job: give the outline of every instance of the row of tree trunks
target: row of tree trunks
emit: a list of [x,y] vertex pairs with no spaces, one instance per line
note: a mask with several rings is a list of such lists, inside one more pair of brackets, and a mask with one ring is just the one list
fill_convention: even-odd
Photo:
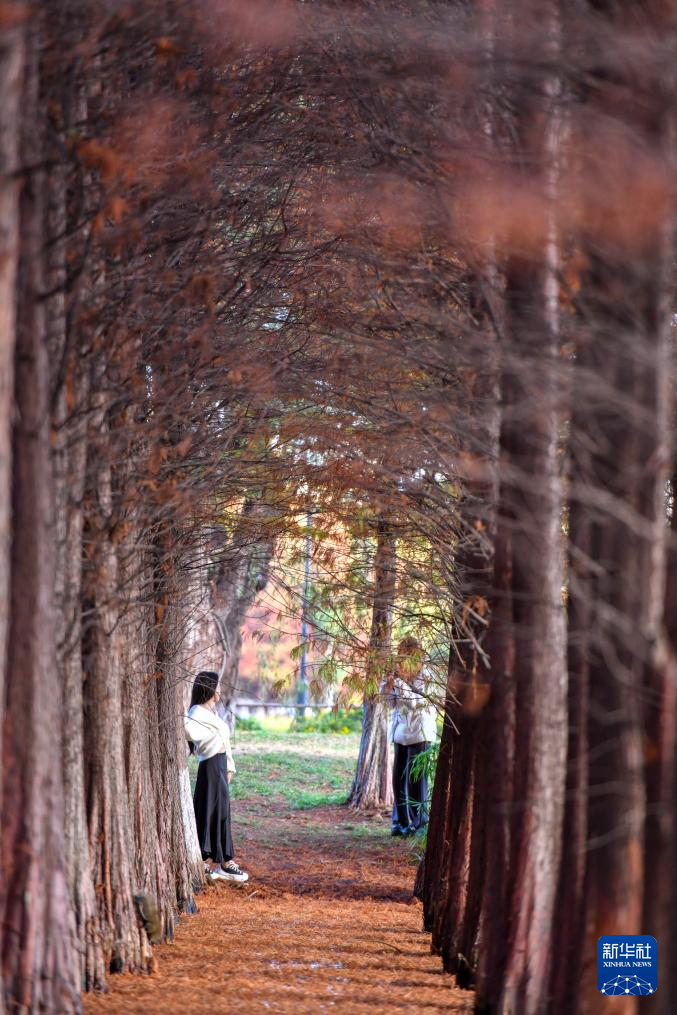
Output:
[[[495,564],[498,559],[497,498],[500,423],[497,376],[497,333],[500,284],[494,242],[491,238],[478,258],[473,277],[474,307],[482,338],[474,350],[475,381],[470,385],[468,417],[473,421],[464,452],[471,465],[460,509],[461,526],[454,564],[459,603],[450,651],[444,704],[442,733],[431,803],[426,849],[418,874],[418,893],[423,903],[425,927],[432,933],[432,949],[441,955],[445,970],[455,975],[459,986],[471,986],[476,974],[478,940],[485,887],[485,873],[480,858],[484,850],[484,822],[490,819],[489,800],[482,783],[487,721],[497,701],[495,688],[490,687],[491,673],[488,668],[487,641],[498,629],[496,619],[502,604],[494,602]],[[495,40],[495,6],[490,0],[475,11],[478,36],[490,68]],[[479,115],[483,125],[481,147],[490,153],[493,143],[493,111],[485,99],[470,115]],[[504,714],[491,742],[497,748],[508,716]],[[484,91],[491,94],[491,75],[485,71]],[[490,603],[494,610],[494,620],[488,629]]]
[[562,504],[559,458],[559,414],[556,364],[558,352],[557,310],[551,299],[553,264],[514,257],[506,269],[505,328],[510,347],[502,368],[499,490],[496,525],[491,625],[485,645],[491,659],[488,677],[470,682],[459,721],[460,737],[452,756],[451,798],[447,808],[449,856],[442,897],[447,899],[433,942],[462,986],[475,982],[478,1012],[543,1012],[547,1003],[564,795],[566,728],[564,721],[566,693],[565,626],[562,591],[564,577],[560,532]]
[[457,608],[454,642],[450,651],[442,736],[434,786],[425,857],[421,874],[421,892],[426,926],[432,933],[432,948],[441,953],[446,971],[455,973],[460,984],[470,983],[474,967],[483,882],[478,867],[469,862],[476,848],[483,849],[481,843],[471,841],[484,822],[480,811],[487,800],[477,793],[476,772],[481,750],[488,693],[485,640],[492,591],[498,443],[498,417],[495,406],[495,342],[487,334],[482,352],[484,371],[473,395],[482,406],[484,415],[476,417],[474,443],[466,449],[476,474],[468,483],[461,507],[461,527],[455,564],[459,604]]
[[[124,447],[114,467],[107,452],[114,434],[134,422],[112,416],[108,357],[102,327],[91,324],[103,280],[102,257],[92,256],[91,222],[100,195],[85,171],[57,145],[50,173],[44,169],[48,144],[41,89],[50,88],[62,126],[87,123],[87,90],[76,74],[54,84],[54,66],[45,66],[45,10],[27,23],[17,2],[10,13],[17,16],[0,43],[0,74],[3,90],[0,202],[0,477],[13,494],[0,505],[0,577],[3,602],[11,607],[0,615],[1,766],[0,1011],[79,1012],[81,989],[104,989],[109,971],[148,970],[152,963],[150,938],[171,938],[178,912],[194,908],[193,893],[203,885],[181,726],[182,698],[180,599],[173,545],[154,555],[143,516],[125,507],[139,447]],[[148,928],[138,915],[137,895],[152,895],[160,920]],[[69,271],[81,264],[80,285],[69,288]],[[69,12],[66,7],[55,10],[51,28]]]
[[379,686],[388,674],[387,669],[392,660],[392,623],[397,581],[396,534],[393,525],[384,519],[379,519],[376,526],[376,546],[373,565],[373,602],[366,676],[367,691],[364,696],[362,729],[355,774],[347,803],[355,809],[373,813],[393,806],[392,760],[388,736],[388,710]]
[[[527,85],[519,100],[524,118],[518,122],[524,177],[543,190],[543,202],[551,207],[540,246],[513,250],[504,268],[504,309],[501,316],[500,445],[491,628],[486,644],[490,655],[490,671],[473,692],[478,707],[459,711],[460,738],[447,760],[454,767],[441,775],[451,786],[446,809],[446,841],[440,873],[429,872],[441,896],[432,926],[433,944],[462,986],[475,981],[477,1011],[541,1013],[547,1009],[564,804],[566,740],[565,710],[567,681],[561,526],[563,502],[559,460],[561,411],[557,290],[557,238],[554,230],[555,120],[551,104],[552,82],[546,78]],[[426,856],[426,869],[432,867],[434,840]],[[556,28],[554,6],[546,12]]]
[[[586,956],[583,978],[586,1011],[637,1011],[637,1000],[626,998],[616,1006],[596,992],[594,950],[599,935],[617,932],[657,934],[661,959],[669,937],[669,898],[659,881],[661,871],[669,869],[674,759],[675,671],[669,632],[673,622],[666,613],[665,574],[669,532],[665,513],[672,419],[669,382],[673,222],[666,203],[643,219],[641,235],[632,238],[613,231],[591,234],[586,247],[587,270],[580,297],[584,324],[579,336],[575,387],[580,396],[573,480],[580,559],[572,594],[590,615],[581,688],[587,696],[587,813],[585,907]],[[606,67],[598,50],[587,97],[589,131],[604,131],[617,115],[618,105],[612,91],[628,97],[621,129],[637,158],[667,158],[674,133],[674,103],[649,67],[638,77],[630,66],[622,72]],[[610,31],[636,12],[635,3],[602,7]],[[597,172],[609,154],[592,141],[588,147],[589,172]],[[662,7],[649,4],[656,28],[660,30]],[[662,1012],[670,1008],[667,989],[658,994]]]
[[[667,201],[645,215],[635,236],[593,217],[585,241],[586,270],[581,285],[571,436],[571,551],[569,655],[573,683],[569,720],[569,803],[564,840],[568,863],[563,864],[561,895],[566,900],[570,939],[568,956],[561,956],[557,1011],[566,1012],[573,985],[580,984],[577,1003],[583,1012],[636,1012],[638,999],[624,996],[615,1004],[597,992],[596,947],[600,934],[651,933],[659,940],[658,1011],[671,1008],[669,947],[671,896],[662,880],[673,862],[676,677],[670,591],[665,582],[670,530],[666,524],[666,498],[672,419],[669,384],[673,222]],[[611,65],[606,61],[605,33],[594,37],[585,101],[586,174],[604,187],[614,159],[627,145],[634,159],[667,159],[674,132],[674,103],[654,68]],[[638,14],[637,3],[591,5],[609,33]],[[666,10],[657,3],[642,8],[642,16],[657,34],[672,27]],[[609,197],[603,195],[597,213],[604,217]]]
[[[570,807],[571,872],[579,894],[585,849],[584,905],[587,961],[583,968],[587,1011],[604,1010],[596,986],[595,945],[601,934],[667,931],[668,901],[655,879],[668,862],[674,749],[675,671],[670,639],[663,634],[665,563],[668,532],[665,513],[668,448],[669,397],[666,385],[670,315],[664,301],[666,254],[655,251],[624,272],[617,259],[596,251],[586,283],[586,305],[594,310],[594,324],[580,340],[575,374],[580,407],[574,416],[572,494],[575,506],[571,516],[572,568],[570,587],[570,659],[576,681],[570,721],[579,720],[570,742],[570,781],[577,794]],[[625,998],[620,1010],[634,1012],[636,1002]]]
[[[513,249],[505,265],[500,476],[491,621],[485,646],[490,659],[488,701],[481,714],[479,749],[471,727],[465,749],[443,737],[431,818],[423,894],[426,923],[447,967],[464,982],[463,955],[475,974],[477,1012],[637,1012],[637,997],[605,998],[597,989],[597,940],[603,934],[651,933],[660,942],[657,1010],[669,1012],[674,989],[672,953],[677,907],[669,876],[677,852],[674,815],[676,765],[677,672],[674,630],[674,500],[670,500],[671,527],[666,513],[667,465],[671,460],[670,324],[673,223],[667,193],[660,190],[636,230],[629,229],[611,184],[622,158],[668,165],[674,112],[659,78],[643,64],[607,63],[606,35],[638,14],[638,4],[594,4],[587,53],[580,146],[582,193],[593,190],[594,213],[584,224],[574,360],[567,365],[559,351],[556,234],[550,230],[541,252]],[[548,136],[558,117],[546,111],[554,92],[546,88],[526,127],[520,154],[537,179],[557,179],[557,165],[548,162]],[[570,450],[567,505],[560,480],[563,440]],[[477,876],[484,886],[479,914],[467,903]],[[652,31],[661,31],[666,8],[651,4]],[[569,433],[559,428],[569,396],[571,409]],[[568,531],[570,568],[565,574],[561,551]],[[545,187],[546,204],[557,209],[556,190]],[[450,861],[456,851],[466,856],[468,867]],[[459,782],[467,799],[462,808],[455,798]],[[546,165],[537,168],[538,152],[546,152]]]
[[[63,693],[54,663],[57,633],[53,594],[55,578],[54,525],[50,448],[50,377],[44,300],[45,178],[40,168],[24,169],[19,211],[19,259],[15,301],[9,298],[9,307],[17,306],[16,326],[13,398],[12,494],[10,603],[3,720],[2,789],[2,894],[0,901],[2,936],[2,989],[7,1010],[71,1012],[79,1008],[79,980],[64,847],[64,801],[60,766]],[[38,110],[39,94],[38,38],[32,26],[26,29],[26,59],[18,58],[15,74],[23,61],[21,166],[39,167],[43,141]]]

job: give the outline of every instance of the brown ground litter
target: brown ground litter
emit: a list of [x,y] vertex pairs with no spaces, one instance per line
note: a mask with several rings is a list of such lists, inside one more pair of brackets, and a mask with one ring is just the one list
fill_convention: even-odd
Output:
[[344,807],[320,807],[305,811],[290,811],[283,802],[238,801],[236,821],[237,860],[250,872],[250,882],[242,887],[223,884],[209,888],[198,900],[199,914],[182,919],[174,943],[156,948],[157,972],[149,977],[113,976],[109,994],[85,998],[85,1015],[119,1015],[123,1013],[213,1015],[235,1012],[318,1012],[373,1013],[388,1010],[471,1012],[473,995],[454,989],[453,981],[442,973],[440,960],[430,954],[429,936],[421,931],[421,907],[411,896],[415,869],[407,843],[387,837],[384,823],[358,819]]

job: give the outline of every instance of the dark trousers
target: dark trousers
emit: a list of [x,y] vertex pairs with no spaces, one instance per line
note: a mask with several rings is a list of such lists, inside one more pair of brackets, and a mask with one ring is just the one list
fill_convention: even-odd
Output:
[[423,741],[418,743],[406,745],[394,743],[393,790],[395,799],[392,820],[393,825],[399,825],[403,828],[410,826],[420,828],[426,825],[428,821],[427,805],[428,801],[428,780],[423,774],[417,781],[411,778],[411,764],[414,758],[430,746],[428,742]]
[[199,842],[203,859],[211,859],[219,863],[231,860],[234,854],[231,832],[230,797],[225,752],[199,763],[193,801]]

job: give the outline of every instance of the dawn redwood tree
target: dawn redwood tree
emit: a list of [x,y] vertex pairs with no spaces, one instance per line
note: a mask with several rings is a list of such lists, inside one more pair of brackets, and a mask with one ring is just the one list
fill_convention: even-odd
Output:
[[[64,791],[64,830],[69,892],[78,946],[77,953],[79,978],[84,989],[103,988],[107,979],[107,957],[98,946],[99,937],[96,925],[96,894],[90,859],[85,792],[83,706],[84,702],[84,673],[82,656],[84,541],[86,512],[85,495],[90,427],[87,414],[93,359],[85,353],[76,325],[82,300],[87,299],[91,307],[95,299],[92,277],[101,260],[95,261],[75,292],[68,292],[69,266],[83,261],[83,251],[92,240],[91,226],[77,221],[83,210],[93,215],[99,195],[91,174],[80,172],[60,154],[48,174],[46,225],[50,239],[46,251],[46,290],[48,294],[46,334],[51,365],[51,422],[53,454],[56,574],[54,593],[57,622],[56,663],[63,692],[63,730],[62,771]],[[82,73],[72,75],[66,88],[57,67],[42,68],[44,90],[60,100],[64,125],[85,121],[87,117],[86,83]],[[65,44],[71,43],[76,32],[68,4],[54,12],[53,29]]]
[[[581,284],[573,389],[575,394],[572,434],[572,574],[570,594],[574,607],[570,632],[579,698],[578,714],[588,715],[583,731],[588,778],[585,805],[585,885],[582,899],[585,933],[581,1010],[611,1011],[611,1002],[596,993],[595,947],[599,936],[606,933],[666,932],[670,901],[655,879],[670,864],[674,741],[669,731],[674,721],[674,667],[670,648],[670,619],[664,619],[667,536],[665,501],[672,432],[670,369],[673,220],[667,180],[675,102],[650,54],[666,38],[674,38],[674,26],[660,4],[642,7],[643,47],[634,60],[621,65],[607,56],[606,35],[641,13],[635,3],[595,5],[588,38],[588,62],[580,128],[585,148],[583,196],[590,213],[582,229],[586,265]],[[627,221],[621,191],[624,186],[636,191],[653,171],[652,200],[641,205],[635,218]],[[636,1002],[626,998],[613,1010],[636,1011]]]
[[231,700],[237,697],[240,659],[242,650],[242,629],[247,613],[258,593],[265,588],[275,545],[274,521],[272,508],[261,493],[249,493],[245,498],[241,510],[234,523],[234,531],[228,540],[223,533],[217,540],[216,566],[211,595],[212,614],[220,637],[223,654],[219,684],[222,705],[227,709]]
[[[19,210],[21,150],[21,102],[23,93],[25,49],[25,8],[16,4],[17,23],[5,28],[0,50],[0,88],[5,98],[0,113],[0,409],[0,490],[9,491],[11,483],[11,471],[13,380],[16,328],[16,279],[19,250]],[[7,603],[10,592],[11,510],[9,497],[3,496],[0,502],[0,600]],[[0,660],[6,657],[8,614],[3,610],[0,614]],[[0,702],[3,698],[4,667],[0,665]]]
[[[8,1005],[64,1012],[76,1007],[79,988],[103,988],[108,971],[149,969],[150,944],[133,899],[138,892],[155,896],[161,916],[160,935],[170,937],[177,911],[191,907],[193,890],[202,884],[202,863],[195,851],[192,808],[186,806],[185,747],[181,730],[178,605],[186,538],[186,508],[176,487],[177,475],[185,482],[186,443],[170,448],[163,461],[148,454],[166,415],[194,419],[196,391],[180,379],[171,404],[159,370],[152,371],[131,309],[148,280],[119,251],[128,247],[116,228],[128,200],[118,193],[134,172],[134,201],[162,203],[144,163],[118,171],[125,152],[104,143],[128,112],[122,101],[127,74],[148,86],[135,61],[148,68],[143,11],[115,23],[102,53],[80,50],[69,75],[62,68],[86,32],[95,51],[103,24],[86,4],[42,5],[28,30],[18,3],[12,30],[3,38],[1,67],[8,94],[2,187],[3,236],[12,244],[3,260],[2,355],[17,358],[17,370],[3,370],[3,435],[13,420],[14,467],[11,530],[4,533],[11,553],[9,640],[2,669],[4,753],[3,828],[3,991]],[[216,460],[213,429],[204,426],[190,463],[205,493],[205,459]],[[205,286],[194,287],[171,314],[186,328],[186,317],[204,318]],[[185,361],[214,359],[195,340]],[[177,247],[156,231],[150,238],[172,256]],[[36,731],[30,758],[24,757],[26,724]],[[169,527],[183,539],[179,546],[160,537]],[[2,469],[10,468],[9,447],[2,445]],[[191,276],[184,275],[176,287],[184,293]],[[158,73],[154,87],[169,87]],[[102,87],[102,63],[106,63],[107,85]],[[44,887],[36,890],[39,863]]]
[[[478,983],[477,1009],[481,1011],[522,1011],[536,1015],[548,1008],[550,971],[555,944],[555,908],[564,808],[564,781],[566,746],[566,637],[562,592],[564,581],[561,523],[564,502],[560,471],[561,372],[558,366],[560,335],[557,277],[559,262],[556,204],[560,173],[556,65],[560,29],[557,4],[550,4],[544,13],[547,33],[546,51],[554,66],[515,87],[519,105],[517,128],[524,176],[539,190],[542,206],[541,230],[536,237],[515,237],[505,265],[505,346],[502,351],[501,384],[501,454],[497,525],[510,531],[510,598],[513,622],[502,629],[514,633],[514,678],[515,695],[514,722],[511,769],[500,754],[488,756],[484,767],[489,787],[503,782],[502,798],[512,799],[512,810],[496,817],[510,822],[503,922],[484,922],[480,935],[480,952],[488,939],[501,935],[503,941],[486,951],[503,962]],[[501,850],[495,857],[487,821],[486,869],[506,859]],[[499,851],[506,839],[498,837]]]
[[484,879],[482,860],[484,820],[482,796],[475,797],[475,773],[481,759],[489,694],[486,637],[490,627],[489,606],[493,596],[496,493],[499,415],[496,397],[495,341],[485,312],[482,319],[487,331],[485,347],[481,355],[482,375],[466,394],[474,410],[474,425],[464,440],[463,467],[468,472],[459,509],[459,529],[454,550],[453,569],[459,586],[444,705],[444,722],[433,790],[425,856],[419,876],[420,893],[424,906],[424,920],[433,937],[433,948],[441,953],[446,970],[455,974],[460,985],[470,984],[476,965],[476,945]]
[[[515,631],[515,678],[516,690],[513,795],[518,815],[513,817],[509,890],[508,954],[500,1010],[536,1013],[544,1009],[553,943],[555,899],[564,798],[565,718],[566,682],[564,614],[562,601],[563,567],[560,525],[563,505],[558,455],[559,416],[556,380],[552,373],[557,352],[557,335],[546,299],[554,267],[548,266],[534,287],[534,262],[515,257],[507,272],[506,315],[512,340],[522,356],[525,376],[534,357],[541,359],[540,392],[523,390],[524,377],[505,379],[503,390],[512,392],[504,402],[504,477],[499,494],[499,512],[505,511],[513,524],[512,545],[512,596]],[[525,402],[535,407],[527,427],[520,418]],[[487,865],[494,861],[488,852]]]
[[355,774],[347,804],[358,810],[374,812],[393,806],[391,750],[388,740],[388,709],[379,688],[392,662],[392,624],[397,581],[397,537],[395,527],[384,517],[376,522],[376,546],[373,564],[373,595],[371,625],[366,666],[366,690],[363,702],[363,718],[360,743]]
[[[53,597],[55,560],[53,498],[50,453],[50,374],[46,338],[46,310],[43,297],[45,274],[45,174],[40,164],[44,138],[39,102],[39,36],[33,25],[25,27],[25,61],[21,62],[20,51],[13,54],[15,72],[20,75],[21,133],[15,152],[24,170],[15,239],[18,256],[15,301],[9,303],[16,306],[16,320],[13,400],[17,410],[13,413],[11,503],[11,558],[8,637],[3,705],[2,779],[2,888],[0,898],[2,937],[2,997],[7,1009],[73,1012],[79,1009],[79,982],[64,849],[63,786],[60,776],[62,691],[54,661],[57,631]],[[22,46],[19,31],[5,44]]]
[[[200,882],[200,863],[188,862],[170,829],[184,823],[180,796],[160,783],[167,759],[175,772],[179,740],[176,676],[171,674],[173,698],[171,718],[160,721],[156,698],[163,681],[148,679],[156,671],[151,637],[157,618],[144,607],[130,608],[129,603],[153,603],[147,553],[138,553],[140,519],[125,512],[123,491],[134,461],[134,450],[123,443],[131,415],[126,409],[110,412],[109,361],[101,342],[104,332],[101,316],[109,275],[104,252],[96,247],[97,219],[104,196],[94,167],[65,159],[57,145],[49,178],[49,307],[47,339],[53,364],[51,381],[56,489],[58,579],[55,590],[59,621],[58,662],[64,690],[64,735],[63,778],[66,797],[65,825],[71,901],[78,937],[81,982],[85,988],[104,988],[108,970],[149,968],[149,939],[138,917],[134,894],[151,893],[159,903],[163,932],[170,937],[176,910],[192,906],[192,886]],[[57,104],[62,129],[90,124],[101,92],[96,70],[86,64],[64,84],[52,60],[44,59],[44,88]],[[84,26],[67,4],[52,20],[50,28],[71,45]],[[124,464],[113,469],[104,449],[120,442]],[[70,276],[73,264],[79,266],[74,289]],[[157,841],[167,842],[167,851],[158,852]],[[156,784],[148,793],[148,772]]]
[[475,978],[478,997],[495,997],[506,962],[507,938],[498,928],[504,928],[507,922],[509,881],[506,875],[510,868],[511,830],[510,816],[513,808],[513,784],[515,712],[515,678],[516,656],[513,588],[512,523],[499,510],[496,521],[493,555],[493,583],[490,624],[484,644],[490,663],[487,678],[489,693],[484,715],[483,749],[478,752],[477,794],[483,803],[486,824],[485,834],[490,831],[490,842],[485,842],[480,876],[484,876],[480,922],[481,937],[477,944]]
[[[572,515],[572,549],[577,559],[570,590],[577,622],[584,610],[588,615],[571,630],[577,657],[578,692],[587,702],[587,813],[585,906],[590,980],[595,979],[593,947],[598,937],[622,926],[625,933],[641,933],[647,796],[643,714],[648,715],[654,750],[661,753],[655,724],[661,725],[670,706],[669,688],[660,689],[663,680],[654,653],[660,635],[663,609],[664,559],[667,528],[664,513],[668,412],[666,378],[669,313],[664,299],[661,254],[636,259],[630,271],[606,248],[601,257],[598,243],[583,298],[590,313],[578,347],[576,370],[578,390],[589,397],[582,411],[584,423],[576,435],[584,450],[574,458],[573,493],[578,508]],[[661,807],[662,792],[650,773],[655,808]],[[661,908],[661,899],[646,900],[652,917]],[[624,281],[622,301],[617,286],[622,273]],[[651,853],[655,864],[661,860],[662,850]],[[597,987],[593,981],[588,987],[590,998]]]
[[[556,142],[552,71],[546,65],[522,80],[513,65],[508,85],[516,106],[511,157],[519,167],[522,186],[528,186],[541,211],[537,232],[496,231],[503,259],[502,312],[494,321],[500,337],[500,447],[491,622],[485,645],[490,666],[476,691],[486,690],[475,717],[460,715],[459,725],[466,738],[451,755],[451,790],[438,790],[438,801],[446,801],[446,820],[452,824],[442,836],[444,891],[432,904],[434,941],[448,968],[461,974],[461,983],[477,978],[477,1010],[542,1012],[548,1003],[554,913],[564,801],[566,675],[564,610],[562,596],[564,576],[560,527],[563,505],[559,463],[561,395],[557,293],[557,239],[555,223]],[[556,8],[548,8],[549,47],[557,35]],[[520,45],[512,35],[507,55],[519,61]]]
[[[91,457],[89,462],[87,487],[88,511],[85,539],[93,554],[85,574],[83,594],[88,619],[83,632],[82,646],[85,694],[83,704],[83,758],[91,871],[95,884],[102,883],[105,889],[97,897],[97,924],[105,933],[98,944],[112,972],[137,971],[147,968],[150,961],[150,950],[137,918],[133,897],[135,889],[133,818],[125,780],[124,741],[126,646],[123,603],[118,592],[122,579],[118,549],[111,537],[110,521],[113,509],[113,478],[109,462]],[[92,420],[93,437],[104,441],[109,425],[103,406]]]
[[[670,520],[670,538],[667,555],[665,614],[665,633],[655,659],[659,679],[663,682],[663,699],[654,702],[653,715],[649,715],[648,729],[653,749],[648,759],[647,785],[652,811],[647,824],[646,864],[643,927],[655,937],[671,942],[669,949],[670,961],[659,967],[658,989],[663,990],[668,998],[673,996],[677,979],[674,962],[674,935],[677,928],[677,891],[666,871],[673,870],[677,851],[677,829],[673,805],[677,774],[677,746],[675,742],[676,725],[673,718],[677,705],[677,544],[675,538],[677,516],[673,509]],[[674,466],[670,490],[676,490]],[[676,448],[673,441],[673,462]],[[667,893],[663,887],[669,885]]]

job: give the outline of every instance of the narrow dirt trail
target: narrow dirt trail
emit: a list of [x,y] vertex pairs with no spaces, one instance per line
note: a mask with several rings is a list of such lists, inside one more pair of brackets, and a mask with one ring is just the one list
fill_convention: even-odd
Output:
[[123,1013],[214,1015],[233,1012],[323,1012],[369,1013],[392,1010],[471,1012],[473,995],[454,989],[451,979],[443,975],[439,959],[430,955],[429,936],[421,931],[421,906],[411,895],[415,869],[406,843],[386,837],[382,822],[360,821],[342,807],[319,807],[303,811],[291,810],[285,801],[238,801],[237,824],[238,861],[250,871],[251,881],[243,887],[224,885],[212,887],[198,900],[199,914],[181,921],[174,944],[156,948],[157,971],[152,977],[115,977],[108,995],[86,998],[85,1015],[119,1015]]

